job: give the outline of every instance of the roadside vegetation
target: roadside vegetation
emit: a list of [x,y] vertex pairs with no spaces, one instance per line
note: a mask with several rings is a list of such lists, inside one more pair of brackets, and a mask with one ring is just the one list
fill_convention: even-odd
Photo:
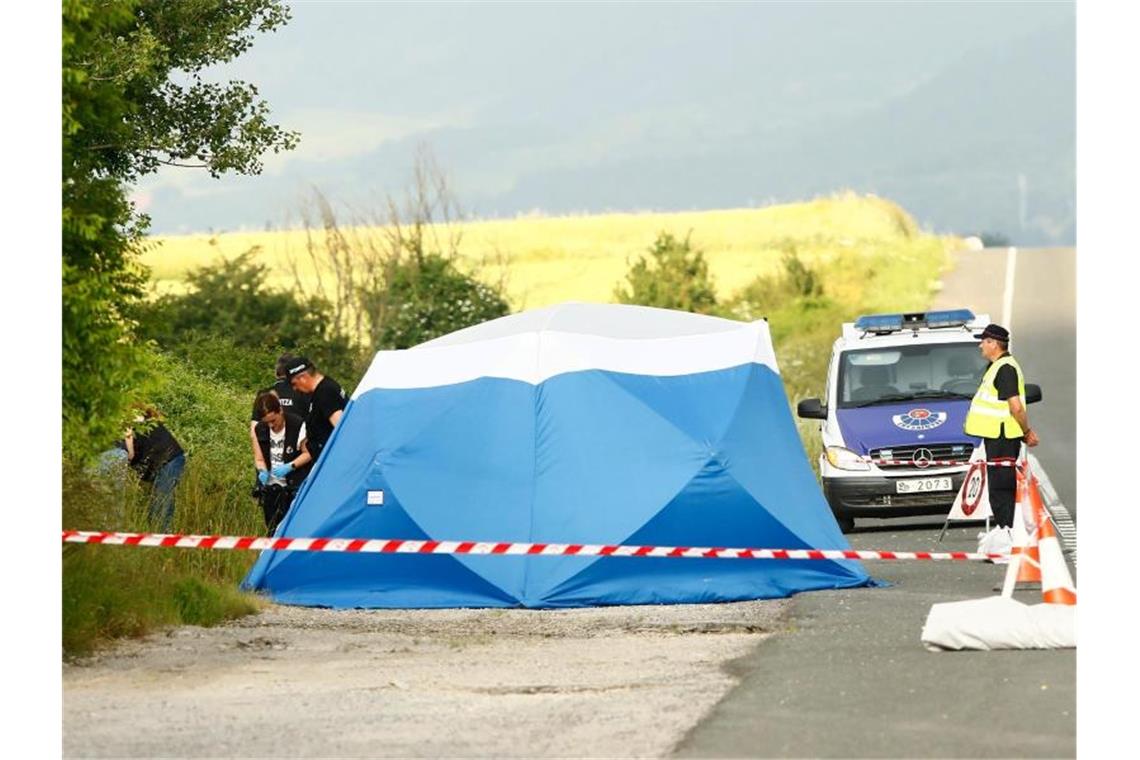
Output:
[[[238,592],[237,585],[253,558],[242,552],[192,552],[175,549],[126,550],[112,547],[65,545],[63,549],[62,599],[63,649],[66,655],[85,655],[101,642],[121,636],[137,636],[165,626],[180,624],[209,625],[258,610],[256,597]],[[147,353],[156,382],[150,396],[187,453],[187,466],[177,491],[173,532],[257,535],[265,529],[249,494],[252,483],[247,419],[251,403],[247,394],[220,380],[219,367],[193,366],[156,351]],[[123,464],[102,465],[64,460],[63,525],[71,529],[139,531],[155,530],[147,518],[148,491]],[[251,351],[245,369],[252,374],[260,356]]]

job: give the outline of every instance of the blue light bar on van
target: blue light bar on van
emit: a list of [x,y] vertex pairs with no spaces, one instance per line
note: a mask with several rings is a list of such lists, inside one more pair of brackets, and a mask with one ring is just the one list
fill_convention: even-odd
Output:
[[864,332],[887,333],[901,330],[903,326],[903,314],[888,314],[886,315],[865,315],[858,318],[855,323],[855,328]]
[[976,319],[974,313],[967,309],[958,309],[956,310],[949,310],[926,312],[926,326],[929,328],[936,328],[959,327],[964,326]]
[[887,334],[908,329],[916,330],[922,328],[935,329],[965,326],[975,319],[975,315],[969,309],[956,309],[918,313],[871,315],[860,316],[854,323],[855,329],[866,333]]
[[903,314],[869,314],[855,320],[855,329],[861,330],[865,333],[896,333],[903,328]]

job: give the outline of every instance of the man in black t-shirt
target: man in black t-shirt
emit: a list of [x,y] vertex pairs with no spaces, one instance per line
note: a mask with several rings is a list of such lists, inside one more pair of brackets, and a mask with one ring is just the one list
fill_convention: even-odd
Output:
[[261,449],[254,431],[255,427],[262,420],[258,415],[256,399],[265,392],[273,392],[278,398],[283,412],[293,414],[303,419],[307,417],[309,409],[310,399],[308,394],[294,389],[291,384],[286,373],[286,368],[296,362],[296,357],[287,353],[280,356],[276,363],[275,369],[276,383],[271,387],[258,392],[250,419],[250,433],[255,465],[260,470],[265,470],[267,463],[262,461]]
[[306,357],[297,357],[287,366],[286,373],[294,389],[310,396],[309,412],[306,418],[306,427],[308,439],[308,448],[314,458],[319,456],[340,420],[347,403],[347,398],[342,388],[335,380],[320,373]]

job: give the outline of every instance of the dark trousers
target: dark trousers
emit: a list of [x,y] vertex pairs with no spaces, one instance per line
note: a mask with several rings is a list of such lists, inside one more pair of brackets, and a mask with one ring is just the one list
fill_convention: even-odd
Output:
[[[1012,527],[1014,517],[1016,482],[1016,472],[1014,467],[1006,466],[991,466],[987,468],[988,494],[996,525],[1003,527]],[[1019,455],[1022,442],[1021,438],[999,438],[993,439],[987,438],[983,440],[987,461],[999,458],[1015,458]]]
[[268,535],[272,536],[275,532],[278,525],[287,513],[295,495],[295,489],[286,488],[276,484],[264,486],[261,490],[259,498],[267,528]]
[[163,532],[167,532],[171,530],[175,507],[175,490],[180,480],[185,464],[185,454],[178,454],[159,469],[155,477],[149,503],[148,512],[151,522],[158,522]]

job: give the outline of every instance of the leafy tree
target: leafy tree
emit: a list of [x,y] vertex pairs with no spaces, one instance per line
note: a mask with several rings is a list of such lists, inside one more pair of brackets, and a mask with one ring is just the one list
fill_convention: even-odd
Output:
[[630,268],[626,276],[627,284],[615,286],[614,295],[619,302],[708,314],[716,311],[717,303],[714,286],[702,251],[692,249],[690,232],[682,241],[667,232],[661,232],[651,247]]
[[202,72],[209,66],[230,61],[250,47],[255,32],[270,32],[288,21],[289,11],[277,0],[109,0],[64,0],[62,10],[62,228],[63,426],[65,450],[89,452],[117,434],[128,404],[147,378],[146,363],[134,338],[135,326],[126,313],[130,304],[141,297],[146,275],[137,258],[149,220],[128,201],[129,184],[164,165],[201,167],[216,176],[226,172],[259,173],[264,152],[292,149],[299,136],[268,122],[268,108],[251,85],[234,81],[222,86],[204,81]]

